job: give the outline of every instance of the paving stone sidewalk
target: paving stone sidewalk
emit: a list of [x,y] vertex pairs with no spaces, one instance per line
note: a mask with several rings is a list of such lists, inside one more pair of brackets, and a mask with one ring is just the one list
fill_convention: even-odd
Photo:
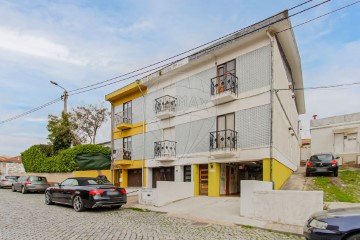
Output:
[[167,216],[163,214],[154,212],[141,212],[128,209],[110,210],[112,209],[98,209],[77,213],[70,207],[58,205],[48,206],[44,204],[44,194],[28,194],[14,193],[7,189],[0,189],[0,240],[26,240],[39,239],[43,240],[78,239],[102,239],[106,240],[115,239],[205,239],[277,239],[304,239],[295,235],[285,234],[247,227],[237,226],[226,226],[199,222],[172,217]]

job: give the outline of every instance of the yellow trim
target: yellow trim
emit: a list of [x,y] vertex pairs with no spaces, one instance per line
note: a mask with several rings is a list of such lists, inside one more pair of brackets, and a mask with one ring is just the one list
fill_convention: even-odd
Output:
[[208,166],[208,196],[216,197],[220,196],[220,164],[218,163],[209,163]]
[[[273,177],[274,187],[275,190],[279,190],[288,178],[292,175],[293,171],[289,168],[284,165],[277,160],[273,158],[272,169],[272,173]],[[264,159],[263,162],[263,180],[266,181],[270,181],[270,159]]]
[[[118,160],[114,161],[114,164],[119,165],[119,169],[137,169],[142,168],[142,160]],[[124,162],[122,161],[127,161],[126,163],[129,161],[130,164],[126,164],[127,165],[121,164]],[[144,168],[145,166],[145,162],[147,161],[144,161]]]
[[[138,86],[136,82],[134,82],[130,84],[107,95],[105,97],[106,100],[112,102],[113,106],[117,106],[126,102],[130,101],[134,99],[142,96],[141,92],[139,91]],[[140,82],[140,86],[143,92],[143,94],[146,94],[147,90],[146,86],[144,85]]]
[[132,128],[132,124],[124,123],[119,123],[121,124],[117,124],[116,127],[121,130],[126,130]]
[[195,165],[192,165],[193,169],[193,174],[194,190],[194,196],[198,196],[199,194],[199,183],[200,185],[199,180],[199,165],[195,164],[197,165],[193,164]]
[[113,162],[117,165],[122,165],[120,166],[127,165],[131,165],[133,160],[116,160]]
[[74,177],[96,177],[100,175],[105,175],[110,182],[111,178],[111,170],[88,170],[84,171],[74,171],[73,174]]
[[120,184],[121,187],[126,187],[124,188],[128,187],[128,170],[126,169],[121,169],[120,179],[121,178],[122,178],[122,182]]
[[[143,132],[143,124],[141,121],[140,123],[132,124],[132,128],[125,130],[114,130],[113,133],[113,138],[116,139],[132,136],[140,134],[144,133]],[[146,124],[145,122],[144,130],[146,133]]]

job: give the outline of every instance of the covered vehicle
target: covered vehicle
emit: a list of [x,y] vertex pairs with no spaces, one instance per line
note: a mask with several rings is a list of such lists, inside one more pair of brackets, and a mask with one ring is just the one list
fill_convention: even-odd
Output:
[[45,192],[46,189],[50,186],[48,182],[47,181],[46,177],[41,176],[29,175],[27,176],[22,176],[18,178],[18,180],[12,183],[12,190],[13,192],[20,191],[24,194],[28,192]]
[[326,211],[322,211],[314,214],[309,218],[304,227],[304,235],[307,240],[347,240],[360,240],[360,207],[356,208],[347,208],[330,210]]
[[18,181],[16,180],[20,177],[19,176],[3,175],[1,175],[0,178],[0,188],[11,188],[13,182]]
[[45,202],[48,206],[54,203],[69,205],[73,206],[74,210],[78,212],[85,210],[87,208],[95,208],[104,207],[119,208],[127,202],[127,198],[126,189],[115,186],[107,180],[97,178],[83,177],[75,177],[73,178],[69,178],[65,180],[61,183],[47,189],[45,193]]
[[331,154],[315,154],[310,157],[306,164],[306,176],[310,176],[310,174],[325,174],[323,173],[329,174],[333,174],[336,178],[338,175],[338,163],[337,161],[338,157],[336,158]]

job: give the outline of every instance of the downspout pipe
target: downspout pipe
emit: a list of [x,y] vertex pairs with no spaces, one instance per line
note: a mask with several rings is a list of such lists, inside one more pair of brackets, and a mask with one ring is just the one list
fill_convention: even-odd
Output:
[[143,143],[142,160],[142,183],[141,185],[143,189],[144,187],[144,168],[145,150],[145,97],[142,90],[140,86],[140,80],[136,80],[136,83],[141,94],[142,94],[143,100],[143,122],[142,127]]
[[274,72],[274,66],[273,68],[274,62],[274,56],[273,51],[274,53],[274,39],[271,33],[267,29],[266,33],[270,40],[271,48],[271,74],[270,93],[270,154],[269,152],[270,158],[270,182],[272,182],[273,189],[274,189],[273,172],[273,129],[274,123],[273,125],[274,107]]

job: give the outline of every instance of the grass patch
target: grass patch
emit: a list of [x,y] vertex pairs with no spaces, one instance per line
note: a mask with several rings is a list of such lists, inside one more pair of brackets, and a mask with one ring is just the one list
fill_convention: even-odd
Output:
[[246,225],[242,225],[242,228],[248,229],[252,229],[253,227],[254,226]]
[[324,191],[324,201],[331,202],[345,202],[360,203],[360,187],[358,183],[360,182],[360,170],[344,170],[339,173],[339,179],[341,183],[337,185],[333,184],[330,177],[319,176],[315,177],[314,182],[315,190],[320,190]]
[[127,208],[127,209],[139,212],[151,212],[151,210],[139,208],[135,208],[134,207],[130,208]]

